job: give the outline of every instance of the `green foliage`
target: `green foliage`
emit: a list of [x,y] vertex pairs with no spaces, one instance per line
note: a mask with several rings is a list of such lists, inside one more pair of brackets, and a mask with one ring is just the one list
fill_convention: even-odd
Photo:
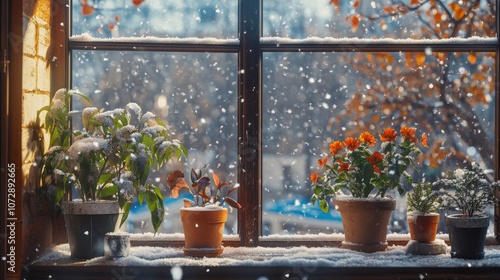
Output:
[[450,210],[459,211],[465,216],[471,217],[480,214],[484,214],[485,209],[488,205],[492,205],[496,202],[493,191],[498,182],[492,183],[489,182],[485,173],[479,166],[479,164],[473,162],[470,168],[464,169],[459,169],[449,173],[447,178],[443,178],[435,182],[435,185],[441,187],[440,192],[443,199],[442,206]]
[[175,157],[187,156],[187,151],[178,140],[171,140],[166,126],[149,112],[143,114],[139,105],[130,102],[126,107],[107,111],[93,107],[85,107],[81,113],[84,130],[71,130],[70,123],[76,112],[69,111],[71,96],[79,96],[89,101],[81,92],[62,89],[57,91],[50,105],[43,108],[38,112],[39,118],[42,112],[46,112],[45,129],[50,135],[50,148],[39,163],[42,183],[39,193],[44,194],[57,208],[72,188],[76,189],[82,201],[94,201],[102,199],[117,199],[124,213],[121,225],[126,220],[133,200],[136,195],[141,204],[146,201],[155,231],[159,228],[164,216],[163,198],[158,186],[149,183],[148,176],[153,168],[158,169]]
[[431,183],[426,183],[420,182],[413,185],[413,191],[406,194],[407,200],[408,211],[415,211],[423,215],[429,213],[436,212],[440,205],[440,198],[437,192],[433,191]]

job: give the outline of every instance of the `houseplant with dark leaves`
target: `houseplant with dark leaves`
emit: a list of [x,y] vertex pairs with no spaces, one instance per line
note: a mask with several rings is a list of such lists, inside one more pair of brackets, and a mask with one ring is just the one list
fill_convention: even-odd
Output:
[[185,239],[184,253],[189,256],[200,257],[211,257],[220,255],[223,251],[222,240],[225,222],[227,221],[228,209],[223,206],[228,206],[232,208],[240,209],[241,205],[229,195],[239,187],[233,186],[228,182],[221,181],[216,173],[212,172],[211,176],[213,181],[203,171],[207,166],[201,169],[192,169],[190,173],[191,184],[187,184],[183,171],[179,170],[174,171],[167,177],[167,183],[171,191],[173,197],[177,198],[180,190],[185,189],[192,193],[193,199],[184,199],[184,207],[180,209],[181,219],[183,224]]

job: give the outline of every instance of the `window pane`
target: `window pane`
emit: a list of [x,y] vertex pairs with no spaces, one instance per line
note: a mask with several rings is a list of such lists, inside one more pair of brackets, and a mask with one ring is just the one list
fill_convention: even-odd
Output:
[[[399,130],[400,125],[409,125],[427,133],[429,137],[429,148],[423,148],[425,155],[418,159],[421,167],[420,171],[409,170],[417,181],[423,173],[428,182],[432,182],[445,171],[464,167],[464,161],[477,161],[486,169],[494,169],[495,94],[494,89],[494,53],[438,53],[430,52],[422,53],[264,53],[263,88],[263,234],[331,232],[342,229],[337,211],[326,214],[320,212],[318,205],[312,206],[309,202],[311,195],[309,173],[318,169],[317,159],[329,151],[328,145],[334,140],[343,140],[347,137],[358,137],[360,133],[366,130],[379,134],[384,127],[392,126]],[[395,196],[401,201],[393,215],[392,232],[407,232],[404,197]]]
[[[226,0],[188,1],[162,0],[134,1],[101,0],[90,0],[86,1],[73,1],[72,10],[72,35],[87,33],[96,38],[127,37],[142,37],[146,36],[187,38],[188,37],[211,37],[221,39],[233,39],[238,37],[237,29],[238,1]],[[132,2],[140,2],[136,7]]]
[[[168,174],[175,168],[181,168],[188,172],[192,168],[200,168],[206,163],[210,163],[209,168],[217,172],[221,179],[237,184],[237,54],[213,53],[112,52],[108,51],[73,51],[72,77],[73,87],[90,96],[93,106],[99,108],[112,109],[118,106],[122,107],[131,101],[140,104],[144,112],[151,111],[170,127],[173,139],[179,139],[189,151],[188,159],[165,167],[150,176],[151,180],[158,181],[162,190],[168,214],[158,232],[182,232],[178,209],[182,206],[182,199],[172,199],[165,181]],[[149,212],[146,205],[140,206],[135,203],[129,217],[126,230],[132,232],[153,231],[149,221]],[[237,215],[234,213],[228,217],[227,233],[237,233],[236,223]],[[80,123],[73,124],[78,127]]]
[[452,0],[430,1],[413,1],[409,0],[397,1],[390,0],[370,1],[338,1],[338,5],[332,3],[336,1],[314,1],[292,0],[288,1],[274,0],[263,0],[263,37],[284,37],[296,39],[303,39],[312,36],[342,38],[348,37],[367,38],[424,39],[438,39],[459,37],[466,38],[474,36],[485,37],[496,37],[495,22],[496,1],[491,0],[483,1],[462,1]]

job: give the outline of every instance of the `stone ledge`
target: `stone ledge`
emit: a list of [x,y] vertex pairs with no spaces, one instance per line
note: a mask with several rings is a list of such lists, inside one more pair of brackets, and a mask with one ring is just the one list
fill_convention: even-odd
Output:
[[444,241],[442,240],[437,240],[433,242],[429,243],[422,243],[414,240],[410,240],[407,245],[406,244],[405,250],[407,254],[416,255],[437,255],[444,254],[448,253],[448,247]]

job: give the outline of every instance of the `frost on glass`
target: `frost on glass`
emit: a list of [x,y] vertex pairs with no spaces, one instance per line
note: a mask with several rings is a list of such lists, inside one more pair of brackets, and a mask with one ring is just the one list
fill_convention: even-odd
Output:
[[[309,200],[312,194],[309,174],[318,168],[317,160],[329,150],[329,143],[349,137],[358,137],[364,130],[377,131],[389,126],[398,128],[403,125],[413,126],[429,135],[429,148],[423,149],[424,155],[418,158],[421,169],[417,172],[409,170],[415,180],[419,180],[424,173],[427,181],[432,182],[441,176],[441,172],[462,167],[468,161],[477,161],[486,169],[494,169],[494,130],[495,124],[494,53],[445,53],[429,51],[418,53],[263,53],[263,129],[262,133],[263,159],[262,175],[263,193],[263,234],[326,233],[341,230],[341,221],[337,212],[331,209],[330,214],[320,213],[318,205],[312,206]],[[407,233],[405,197],[393,194],[398,200],[398,208],[393,214],[390,231]]]
[[135,37],[153,36],[158,37],[177,37],[181,38],[192,37],[209,37],[221,39],[232,39],[237,38],[237,9],[238,1],[224,0],[191,1],[175,0],[157,0],[137,1],[125,0],[121,1],[113,0],[86,0],[84,1],[72,1],[72,36],[87,33],[96,38]]
[[295,39],[303,39],[309,37],[359,38],[430,39],[485,37],[496,37],[495,26],[496,1],[492,0],[475,1],[463,0],[444,0],[428,1],[408,0],[398,1],[390,0],[364,1],[360,0],[344,1],[334,1],[324,0],[314,1],[292,0],[288,1],[274,0],[263,0],[263,37],[283,37]]
[[[166,183],[166,178],[171,171],[179,168],[188,171],[192,168],[201,168],[206,163],[210,163],[209,168],[217,173],[222,180],[237,184],[237,54],[134,52],[90,51],[73,51],[72,60],[72,87],[88,95],[92,102],[93,106],[109,110],[118,106],[122,107],[131,101],[140,104],[144,112],[150,111],[166,124],[175,139],[180,140],[189,151],[189,157],[173,164],[168,165],[150,175],[149,180],[156,180],[163,192],[167,214],[158,232],[168,233],[183,232],[178,210],[182,205],[182,199],[172,199]],[[130,232],[152,231],[152,227],[149,223],[147,208],[134,204],[124,229]],[[229,215],[225,233],[233,234],[237,232],[236,215]],[[77,127],[82,123],[77,120],[73,125]],[[74,109],[79,110],[78,105],[75,101]]]

